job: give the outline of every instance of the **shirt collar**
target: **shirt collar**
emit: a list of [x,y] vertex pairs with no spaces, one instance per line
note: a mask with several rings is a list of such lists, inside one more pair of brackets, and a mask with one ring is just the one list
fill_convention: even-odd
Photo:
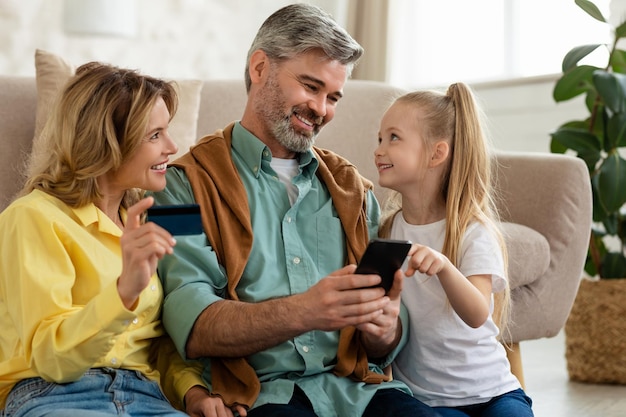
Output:
[[[92,203],[78,208],[70,208],[81,223],[85,227],[96,224],[100,232],[107,233],[116,236],[122,236],[122,230],[94,204]],[[126,211],[122,209],[121,211],[121,215],[124,222],[126,221]]]
[[[269,164],[272,157],[270,149],[259,139],[241,125],[240,122],[236,122],[232,132],[232,148],[239,156],[247,167],[257,178],[260,173],[260,169],[264,160]],[[312,150],[307,150],[306,152],[299,154],[299,166],[302,172],[314,174],[319,164]]]

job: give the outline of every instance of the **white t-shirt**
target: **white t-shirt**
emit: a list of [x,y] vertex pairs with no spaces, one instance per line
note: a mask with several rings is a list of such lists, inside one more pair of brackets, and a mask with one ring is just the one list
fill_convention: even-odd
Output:
[[[410,333],[408,343],[399,354],[393,365],[393,376],[407,384],[416,398],[431,406],[444,406],[453,407],[487,402],[493,397],[521,388],[518,380],[511,372],[504,348],[497,340],[498,330],[490,314],[488,319],[481,327],[474,329],[464,323],[452,308],[440,283],[436,276],[427,276],[418,272],[405,280],[402,292],[402,300],[410,314]],[[474,222],[468,229],[461,243],[459,254],[460,261],[459,270],[464,275],[491,274],[493,292],[502,291],[506,281],[502,254],[498,242],[485,226]],[[407,239],[439,251],[443,248],[446,220],[426,225],[409,225],[400,212],[394,219],[391,234],[391,239]],[[493,313],[493,295],[489,312]]]
[[298,190],[291,180],[299,173],[299,163],[297,159],[282,159],[273,157],[270,162],[270,166],[276,171],[279,179],[286,187],[290,203],[293,206],[298,196]]

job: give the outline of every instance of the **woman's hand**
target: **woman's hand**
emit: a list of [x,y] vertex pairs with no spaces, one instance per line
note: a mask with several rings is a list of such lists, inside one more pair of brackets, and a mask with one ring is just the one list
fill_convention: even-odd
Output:
[[169,232],[154,223],[141,224],[141,214],[151,206],[154,200],[151,196],[143,199],[128,209],[126,224],[121,238],[122,260],[122,272],[118,280],[118,291],[125,306],[129,309],[133,308],[141,292],[148,284],[152,276],[156,271],[158,260],[167,254],[173,253],[173,248],[176,242]]

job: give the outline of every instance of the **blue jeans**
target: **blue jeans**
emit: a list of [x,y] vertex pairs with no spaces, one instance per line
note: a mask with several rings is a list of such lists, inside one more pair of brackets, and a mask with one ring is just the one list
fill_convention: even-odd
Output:
[[[438,417],[435,411],[412,396],[396,389],[380,389],[376,393],[363,413],[362,417]],[[294,389],[294,394],[288,404],[266,404],[248,411],[248,417],[317,417],[313,410],[312,404],[302,390],[296,385]]]
[[499,396],[498,396],[485,403],[451,408],[447,407],[433,407],[442,417],[499,417],[503,416],[512,417],[533,417],[532,405],[532,401],[521,388]]
[[107,368],[93,368],[77,381],[63,384],[47,382],[40,378],[28,378],[17,383],[8,395],[4,412],[0,412],[0,416],[9,417],[109,417],[113,415],[128,417],[179,417],[188,415],[174,409],[163,394],[158,384],[136,371]]

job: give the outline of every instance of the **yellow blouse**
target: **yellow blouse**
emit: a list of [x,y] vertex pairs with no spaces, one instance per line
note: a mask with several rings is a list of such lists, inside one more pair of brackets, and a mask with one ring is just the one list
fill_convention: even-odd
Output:
[[60,383],[76,380],[89,368],[100,367],[121,368],[140,371],[149,378],[159,381],[160,371],[166,375],[164,388],[173,403],[179,407],[186,391],[194,385],[202,385],[199,369],[184,362],[172,346],[170,337],[161,337],[164,333],[160,318],[163,293],[158,277],[154,274],[149,285],[142,293],[134,311],[125,308],[117,291],[117,281],[122,269],[120,238],[123,233],[105,214],[92,204],[76,209],[41,191],[36,190],[16,200],[0,214],[0,408],[4,406],[7,396],[14,384],[23,379],[38,376],[46,380]]

